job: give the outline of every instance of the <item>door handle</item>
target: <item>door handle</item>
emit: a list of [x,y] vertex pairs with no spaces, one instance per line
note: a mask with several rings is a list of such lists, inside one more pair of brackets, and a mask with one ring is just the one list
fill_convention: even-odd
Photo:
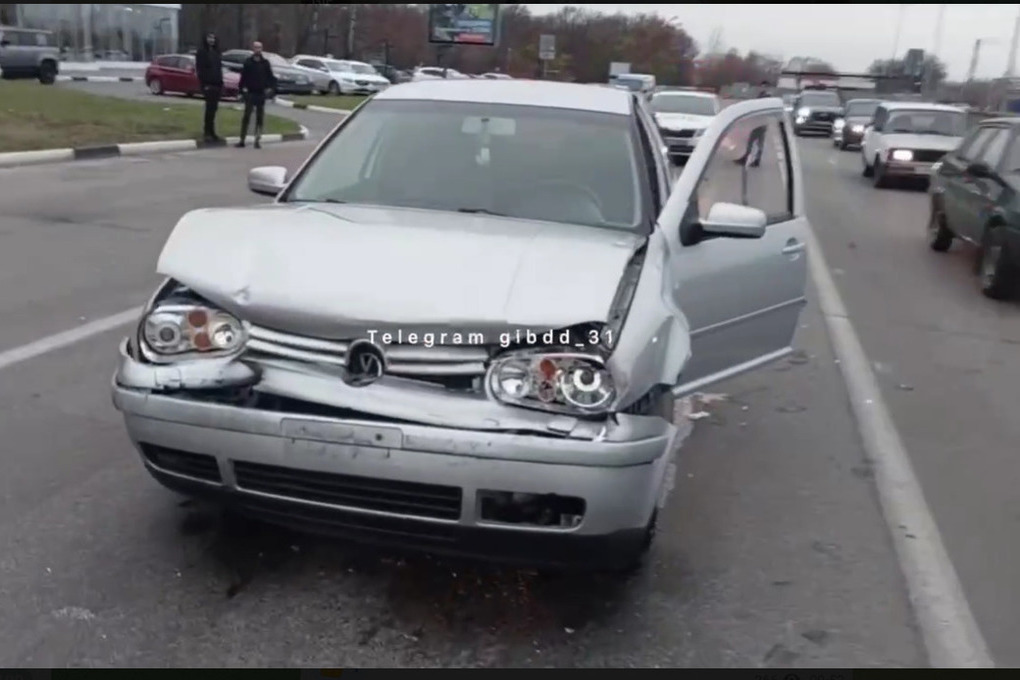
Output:
[[781,249],[782,254],[788,255],[798,253],[806,249],[806,244],[795,239],[790,239],[785,246]]

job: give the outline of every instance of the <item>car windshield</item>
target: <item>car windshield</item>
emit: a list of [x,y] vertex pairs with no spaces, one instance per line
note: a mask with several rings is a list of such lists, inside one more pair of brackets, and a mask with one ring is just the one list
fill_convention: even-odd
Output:
[[879,104],[879,102],[875,101],[873,102],[852,102],[847,106],[846,115],[848,117],[867,117],[873,115]]
[[921,109],[915,110],[892,110],[884,127],[886,133],[896,133],[927,134],[949,136],[963,136],[966,129],[966,116],[962,112],[925,110]]
[[800,105],[808,107],[813,106],[840,107],[841,102],[837,94],[832,92],[805,92],[800,97]]
[[628,116],[553,108],[454,102],[375,100],[364,105],[315,156],[284,199],[288,201],[337,202],[498,215],[517,218],[631,230],[639,228],[643,216],[636,150]]
[[669,93],[662,93],[654,96],[651,101],[652,110],[659,113],[683,113],[704,116],[712,116],[716,114],[715,101],[710,97]]

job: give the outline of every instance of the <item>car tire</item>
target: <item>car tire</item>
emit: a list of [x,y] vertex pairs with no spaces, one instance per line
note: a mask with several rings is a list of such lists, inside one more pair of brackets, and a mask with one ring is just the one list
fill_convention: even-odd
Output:
[[842,151],[846,151],[848,150],[848,146],[846,142],[844,141],[840,141],[838,145],[839,150]]
[[945,252],[949,250],[953,242],[955,237],[953,233],[946,224],[945,215],[943,211],[933,202],[931,208],[929,221],[927,227],[927,234],[929,247],[934,251],[939,252]]
[[156,78],[151,78],[147,84],[151,94],[159,96],[164,94],[164,90],[160,79]]
[[339,85],[335,81],[329,82],[328,90],[328,94],[335,96],[340,96],[341,92]]
[[862,160],[862,176],[868,178],[872,177],[874,172],[874,168],[867,163],[866,157],[862,154],[861,158]]
[[880,189],[888,187],[888,179],[883,165],[880,159],[876,157],[875,162],[873,166],[872,173],[873,186]]
[[57,68],[53,62],[49,61],[45,61],[39,66],[38,81],[42,84],[48,85],[53,84],[56,82]]
[[984,295],[990,299],[1001,300],[1010,297],[1014,290],[1015,280],[1015,272],[1005,242],[1004,230],[1002,226],[993,224],[985,229],[978,255],[978,272],[981,290]]

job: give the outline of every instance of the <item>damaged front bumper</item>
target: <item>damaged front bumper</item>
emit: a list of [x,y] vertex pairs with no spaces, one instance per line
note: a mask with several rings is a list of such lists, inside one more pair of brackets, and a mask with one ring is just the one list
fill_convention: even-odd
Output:
[[113,398],[148,471],[164,486],[190,495],[215,497],[265,520],[309,531],[427,551],[531,564],[622,566],[644,541],[646,526],[669,486],[677,428],[659,417],[616,414],[601,422],[504,406],[478,394],[456,392],[420,381],[389,376],[367,387],[348,387],[330,368],[285,360],[205,359],[162,367],[135,360],[125,339],[120,346],[120,363],[113,381]]

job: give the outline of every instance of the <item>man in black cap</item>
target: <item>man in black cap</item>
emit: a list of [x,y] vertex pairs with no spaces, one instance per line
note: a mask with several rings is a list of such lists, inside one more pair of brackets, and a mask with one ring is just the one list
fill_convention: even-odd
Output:
[[254,144],[255,148],[261,148],[260,140],[262,134],[264,119],[264,107],[267,96],[271,98],[276,86],[276,79],[269,62],[262,53],[262,43],[257,41],[252,44],[252,55],[247,58],[243,64],[239,86],[245,100],[241,129],[240,139],[236,146],[244,148],[252,111],[254,108],[256,118],[255,125]]
[[208,33],[203,44],[196,53],[196,72],[205,100],[204,125],[204,140],[209,143],[222,142],[221,138],[216,135],[215,128],[215,119],[222,93],[223,83],[222,63],[217,36],[212,33]]

